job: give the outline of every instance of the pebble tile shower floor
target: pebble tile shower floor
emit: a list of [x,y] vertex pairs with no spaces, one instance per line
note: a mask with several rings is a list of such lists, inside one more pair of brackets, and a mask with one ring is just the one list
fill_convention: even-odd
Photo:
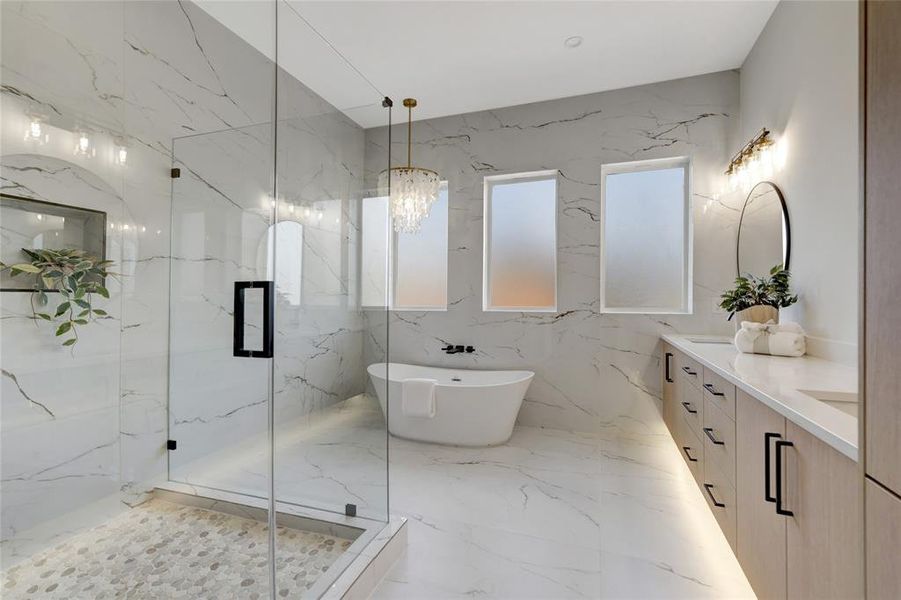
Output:
[[[217,512],[154,499],[3,572],[2,598],[6,599],[21,598],[57,598],[70,600],[120,598],[188,599],[199,598],[268,598],[267,536],[265,523]],[[278,596],[295,598],[311,586],[350,545],[352,541],[322,534],[281,527],[277,530],[277,578]]]

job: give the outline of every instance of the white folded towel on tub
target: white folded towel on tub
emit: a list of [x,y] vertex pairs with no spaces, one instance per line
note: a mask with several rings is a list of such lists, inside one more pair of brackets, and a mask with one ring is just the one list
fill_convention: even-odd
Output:
[[741,352],[796,357],[803,356],[806,352],[806,337],[802,328],[796,323],[789,323],[777,324],[772,322],[764,324],[744,321],[734,339],[736,348]]
[[436,414],[436,387],[437,381],[433,379],[413,378],[402,380],[402,412],[404,416],[422,418],[433,418]]

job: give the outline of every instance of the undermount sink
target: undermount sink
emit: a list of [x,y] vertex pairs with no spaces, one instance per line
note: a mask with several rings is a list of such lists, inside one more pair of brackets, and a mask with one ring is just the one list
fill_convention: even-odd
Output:
[[817,400],[844,412],[854,417],[858,417],[859,410],[858,393],[824,390],[811,390],[799,389],[798,391]]

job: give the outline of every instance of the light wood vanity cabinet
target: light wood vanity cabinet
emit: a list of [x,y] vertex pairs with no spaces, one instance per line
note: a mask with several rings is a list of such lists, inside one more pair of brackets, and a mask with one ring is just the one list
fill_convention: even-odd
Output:
[[707,382],[713,381],[713,374],[708,369],[704,369],[702,432],[704,448],[704,463],[705,477],[702,486],[710,506],[727,540],[735,552],[737,539],[736,530],[737,507],[736,502],[736,489],[735,434],[734,409],[729,410],[728,398],[735,398],[735,386],[717,377],[716,385]]
[[[679,398],[671,407],[682,406],[682,414],[667,423],[709,506],[759,598],[765,599],[804,598],[859,598],[863,596],[863,570],[861,540],[859,473],[856,463],[712,371],[669,346],[672,364],[680,366],[673,393]],[[693,447],[701,443],[700,453]]]
[[834,599],[859,598],[863,596],[863,557],[859,473],[856,463],[790,421],[786,421],[786,441],[793,445],[784,453],[784,507],[793,514],[787,521],[787,592],[789,598]]
[[737,487],[737,557],[758,598],[776,600],[786,598],[786,519],[775,512],[775,504],[771,502],[774,492],[772,484],[773,466],[773,442],[785,436],[785,418],[742,391],[737,391],[736,420],[740,425],[737,429],[736,443]]

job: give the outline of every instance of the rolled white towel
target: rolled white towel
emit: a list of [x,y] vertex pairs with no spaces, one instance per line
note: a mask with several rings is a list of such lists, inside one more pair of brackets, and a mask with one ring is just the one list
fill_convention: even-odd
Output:
[[433,379],[411,378],[402,381],[402,412],[404,416],[420,418],[433,418],[436,414],[436,387],[437,381]]
[[770,323],[766,324],[747,322],[742,322],[741,328],[735,335],[735,346],[741,352],[795,357],[802,356],[806,353],[806,337],[802,328],[796,323],[786,323],[780,324]]

